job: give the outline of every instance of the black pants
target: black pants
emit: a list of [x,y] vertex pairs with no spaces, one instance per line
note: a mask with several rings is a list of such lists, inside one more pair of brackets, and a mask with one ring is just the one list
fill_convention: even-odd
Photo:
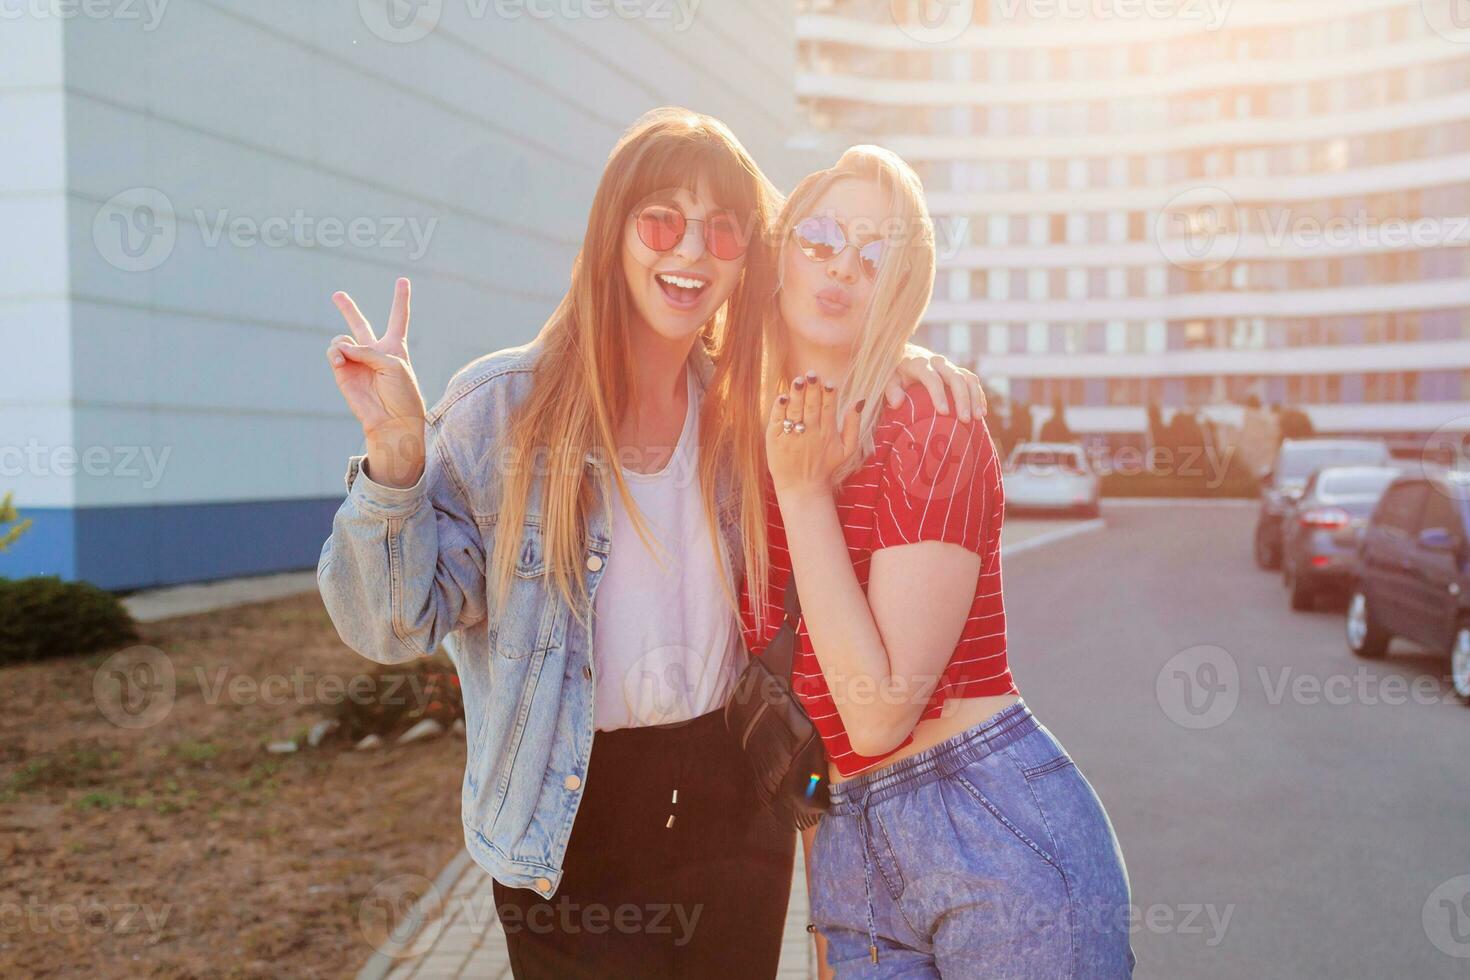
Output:
[[673,728],[637,728],[595,733],[586,784],[568,847],[561,884],[553,897],[493,883],[497,911],[506,934],[513,975],[519,980],[702,978],[762,980],[776,974],[792,877],[796,831],[781,829],[755,796],[745,760],[725,730],[720,710]]

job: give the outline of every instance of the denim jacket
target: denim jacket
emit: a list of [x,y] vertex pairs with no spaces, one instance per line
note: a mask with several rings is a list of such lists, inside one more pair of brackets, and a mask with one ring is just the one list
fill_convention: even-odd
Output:
[[[369,659],[391,665],[432,654],[443,640],[460,678],[469,746],[462,788],[462,817],[467,850],[492,877],[510,887],[531,887],[544,896],[554,895],[587,774],[593,736],[594,664],[591,634],[554,590],[545,586],[539,473],[535,478],[523,524],[505,529],[497,521],[502,489],[491,464],[499,458],[510,414],[530,388],[539,341],[474,359],[452,377],[442,398],[426,415],[426,470],[415,487],[400,489],[378,485],[359,470],[365,455],[350,456],[346,477],[347,493],[320,554],[316,577],[324,603],[343,643]],[[725,567],[737,589],[743,569],[737,494],[728,466],[722,466],[716,493]],[[492,609],[485,566],[498,534],[513,533],[520,542],[518,563],[504,609]],[[592,597],[613,553],[607,501],[599,495],[585,541],[584,577]],[[702,392],[713,366],[698,342],[689,358]],[[588,478],[599,476],[600,458],[587,454]]]

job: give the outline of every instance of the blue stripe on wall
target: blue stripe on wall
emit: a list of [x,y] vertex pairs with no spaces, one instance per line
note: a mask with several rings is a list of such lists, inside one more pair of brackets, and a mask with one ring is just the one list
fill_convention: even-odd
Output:
[[198,582],[248,575],[314,568],[342,497],[320,499],[89,508],[22,508],[20,516],[34,524],[8,551],[0,554],[0,576],[15,578],[53,573],[67,580],[81,579],[107,589],[120,590]]

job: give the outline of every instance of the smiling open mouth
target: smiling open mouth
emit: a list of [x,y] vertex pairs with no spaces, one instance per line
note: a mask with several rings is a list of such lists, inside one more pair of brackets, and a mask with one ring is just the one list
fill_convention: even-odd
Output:
[[696,277],[665,273],[659,273],[655,277],[666,297],[674,304],[681,307],[688,307],[695,304],[708,284],[706,280]]

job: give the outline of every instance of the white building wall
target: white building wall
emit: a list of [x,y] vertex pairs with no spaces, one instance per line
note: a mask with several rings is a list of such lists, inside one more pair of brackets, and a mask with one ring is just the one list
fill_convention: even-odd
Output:
[[[42,44],[16,44],[36,90],[7,88],[0,96],[0,118],[19,121],[45,150],[45,160],[6,176],[1,204],[33,232],[22,266],[0,271],[4,321],[30,365],[25,416],[0,432],[0,446],[34,431],[55,431],[81,449],[99,446],[115,460],[134,446],[141,462],[126,475],[115,465],[18,486],[18,502],[77,536],[79,555],[60,570],[118,587],[312,565],[341,493],[347,456],[361,450],[361,433],[332,382],[323,351],[344,325],[328,297],[343,288],[380,327],[399,274],[415,283],[410,352],[428,403],[436,401],[454,370],[482,353],[530,339],[564,291],[601,165],[621,131],[649,107],[677,103],[723,118],[779,183],[793,180],[784,149],[794,124],[792,17],[782,4],[642,3],[643,17],[620,17],[610,5],[431,1],[403,31],[384,18],[389,0],[305,4],[297,0],[174,0],[136,19],[80,16],[19,21]],[[0,556],[0,575],[20,561]],[[106,555],[88,551],[101,533]],[[18,40],[10,23],[0,38]]]

